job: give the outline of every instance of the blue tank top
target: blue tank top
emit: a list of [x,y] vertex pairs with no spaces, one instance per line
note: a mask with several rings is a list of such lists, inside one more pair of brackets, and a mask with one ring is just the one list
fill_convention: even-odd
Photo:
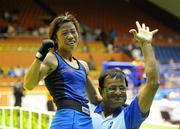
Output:
[[53,98],[56,104],[62,100],[60,99],[72,99],[77,101],[84,105],[87,105],[88,102],[86,94],[86,81],[87,77],[85,68],[84,67],[79,61],[74,58],[77,62],[79,67],[78,69],[74,68],[64,61],[63,58],[58,55],[58,53],[54,52],[55,55],[58,61],[58,65],[55,71],[54,71],[49,75],[45,78],[45,84]]

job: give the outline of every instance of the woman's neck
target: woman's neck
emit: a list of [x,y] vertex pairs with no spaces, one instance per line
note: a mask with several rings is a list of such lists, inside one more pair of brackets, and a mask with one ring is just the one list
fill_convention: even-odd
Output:
[[70,61],[72,61],[73,57],[71,52],[63,50],[63,49],[59,50],[58,49],[58,53],[61,57]]

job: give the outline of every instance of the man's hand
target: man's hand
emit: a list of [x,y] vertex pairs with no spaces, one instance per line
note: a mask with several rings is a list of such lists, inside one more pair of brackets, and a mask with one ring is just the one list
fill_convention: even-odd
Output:
[[133,34],[138,43],[141,43],[146,42],[151,43],[152,41],[153,35],[157,33],[158,31],[158,29],[156,29],[152,31],[151,32],[148,26],[146,26],[143,22],[142,26],[140,25],[138,21],[136,21],[136,24],[138,32],[134,29],[131,29],[129,32]]
[[43,61],[47,54],[54,46],[54,41],[49,39],[44,40],[42,41],[42,45],[41,46],[36,54],[36,58],[40,60],[41,61]]

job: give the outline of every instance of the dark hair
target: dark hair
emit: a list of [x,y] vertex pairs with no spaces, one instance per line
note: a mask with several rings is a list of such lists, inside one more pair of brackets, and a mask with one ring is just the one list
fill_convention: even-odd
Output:
[[58,46],[56,40],[57,37],[56,36],[57,31],[58,31],[62,24],[69,22],[72,22],[74,24],[77,31],[80,36],[80,30],[79,23],[74,16],[70,14],[67,12],[63,15],[61,15],[57,17],[50,23],[49,30],[49,39],[52,39],[55,43],[55,50],[59,49],[58,48]]
[[104,79],[108,76],[111,78],[117,77],[115,78],[121,78],[125,79],[126,87],[128,87],[128,84],[125,73],[120,69],[118,68],[114,68],[112,69],[108,69],[102,72],[99,78],[99,86],[102,90],[104,87]]

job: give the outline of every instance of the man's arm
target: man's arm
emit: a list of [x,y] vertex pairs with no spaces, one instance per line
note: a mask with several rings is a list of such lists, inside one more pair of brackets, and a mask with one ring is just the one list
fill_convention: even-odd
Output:
[[157,29],[152,31],[150,31],[148,26],[145,26],[144,22],[141,27],[139,23],[140,22],[136,22],[136,27],[137,25],[138,33],[136,30],[132,29],[131,28],[130,33],[133,33],[134,36],[140,46],[141,49],[144,56],[145,70],[146,75],[147,79],[147,81],[145,85],[140,91],[138,95],[138,101],[140,109],[143,113],[147,113],[150,109],[152,102],[157,90],[159,87],[160,82],[159,81],[159,74],[158,70],[154,53],[153,48],[151,44],[152,42],[152,38],[155,33],[157,33],[158,30]]
[[[86,90],[88,98],[90,102],[91,103],[95,105],[96,105],[101,102],[102,98],[100,94],[98,89],[95,88],[91,81],[90,77],[87,75],[87,78]],[[86,62],[81,60],[80,62],[82,63],[86,70],[86,72],[88,75],[89,69],[89,68]]]
[[102,98],[100,94],[98,89],[94,87],[94,86],[88,76],[87,79],[87,85],[86,89],[88,97],[91,103],[95,105],[99,104],[102,100]]

